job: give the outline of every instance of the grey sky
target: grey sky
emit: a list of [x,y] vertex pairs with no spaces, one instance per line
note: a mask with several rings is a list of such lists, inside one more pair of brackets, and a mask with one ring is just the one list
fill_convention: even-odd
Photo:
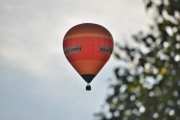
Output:
[[142,1],[140,0],[69,0],[1,0],[0,3],[0,78],[0,120],[79,120],[93,120],[93,114],[100,109],[103,103],[107,92],[108,79],[112,74],[112,67],[116,64],[112,57],[92,83],[93,91],[87,93],[84,89],[85,83],[67,61],[62,50],[62,40],[65,33],[68,29],[77,24],[84,22],[92,22],[100,24],[106,27],[112,34],[116,42],[122,40],[134,33],[143,28],[147,20],[145,14]]

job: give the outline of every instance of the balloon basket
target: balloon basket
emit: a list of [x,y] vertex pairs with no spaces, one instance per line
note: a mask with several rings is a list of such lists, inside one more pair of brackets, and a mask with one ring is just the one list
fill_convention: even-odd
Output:
[[91,91],[91,86],[89,85],[86,86],[86,91]]

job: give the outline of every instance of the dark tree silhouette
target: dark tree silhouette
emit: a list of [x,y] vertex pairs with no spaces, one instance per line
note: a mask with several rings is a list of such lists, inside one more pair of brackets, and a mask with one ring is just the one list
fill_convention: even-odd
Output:
[[127,45],[123,46],[117,43],[114,51],[114,55],[119,61],[121,65],[116,67],[114,70],[115,79],[113,79],[109,89],[113,90],[112,94],[108,95],[106,102],[102,111],[96,114],[97,118],[100,120],[161,120],[180,120],[180,0],[144,0],[146,10],[154,15],[152,18],[154,22],[153,24],[149,25],[149,31],[145,32],[141,31],[132,37],[136,43],[135,47],[129,46]]

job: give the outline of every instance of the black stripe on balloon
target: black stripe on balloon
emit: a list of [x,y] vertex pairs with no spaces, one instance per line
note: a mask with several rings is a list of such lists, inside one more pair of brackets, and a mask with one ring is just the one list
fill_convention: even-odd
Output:
[[83,74],[81,75],[84,80],[88,83],[90,83],[93,79],[95,76],[96,75],[90,74]]

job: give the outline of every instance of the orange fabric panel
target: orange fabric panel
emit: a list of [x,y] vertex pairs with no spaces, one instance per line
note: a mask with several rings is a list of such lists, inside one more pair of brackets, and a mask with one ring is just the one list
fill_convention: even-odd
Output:
[[78,60],[80,61],[76,61],[72,62],[73,67],[78,71],[78,73],[82,75],[83,74],[91,74],[96,75],[104,65],[106,62],[107,61],[92,60]]
[[[67,40],[65,40],[63,44],[64,48],[64,51],[66,56],[70,62],[76,60],[95,59],[93,60],[104,60],[108,59],[111,54],[113,47],[113,43],[111,39],[96,38],[90,37],[84,37],[80,38],[73,39]],[[106,48],[110,49],[110,52],[104,52],[100,50],[102,48]],[[71,52],[66,51],[69,49],[72,49]],[[73,48],[78,48],[78,46],[80,50]]]
[[103,26],[95,24],[89,23],[83,23],[85,24],[80,24],[75,26],[69,30],[66,34],[64,38],[65,39],[69,37],[74,36],[81,34],[81,35],[84,34],[84,35],[89,34],[94,34],[98,35],[96,34],[103,36],[101,35],[108,37],[108,38],[112,38],[112,37],[109,31],[105,30],[107,29],[103,27]]

